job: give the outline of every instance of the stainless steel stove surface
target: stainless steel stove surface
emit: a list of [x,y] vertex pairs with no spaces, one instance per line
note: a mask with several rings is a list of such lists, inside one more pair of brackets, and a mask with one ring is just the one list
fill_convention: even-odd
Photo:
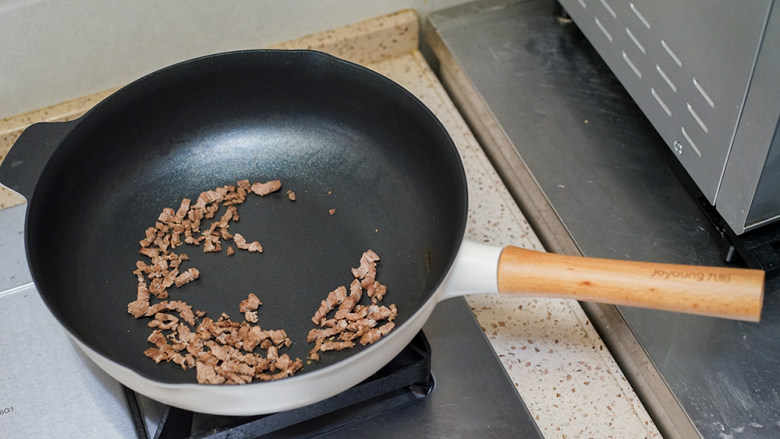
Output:
[[[539,237],[550,251],[599,257],[722,266],[729,245],[717,223],[711,223],[679,172],[667,146],[596,52],[571,21],[554,16],[555,2],[544,0],[517,1],[495,0],[469,3],[429,15],[426,38],[440,62],[440,76]],[[780,273],[768,274],[762,323],[755,324],[624,307],[582,304],[665,437],[720,437],[739,438],[780,437]],[[777,252],[777,243],[763,246]]]
[[[97,368],[78,351],[42,303],[33,284],[25,258],[23,236],[25,205],[0,210],[0,359],[0,438],[57,437],[101,438],[110,437],[138,437],[122,386]],[[435,389],[425,397],[418,397],[383,413],[367,409],[363,402],[360,409],[342,411],[308,424],[278,433],[274,437],[351,437],[368,434],[376,438],[471,438],[542,437],[528,411],[476,321],[464,299],[452,299],[439,304],[423,330],[431,347],[431,369],[435,382]],[[164,407],[146,398],[140,398],[146,416],[145,423],[149,437],[155,437]],[[255,437],[251,433],[229,437]],[[368,413],[367,419],[359,418],[361,412]]]

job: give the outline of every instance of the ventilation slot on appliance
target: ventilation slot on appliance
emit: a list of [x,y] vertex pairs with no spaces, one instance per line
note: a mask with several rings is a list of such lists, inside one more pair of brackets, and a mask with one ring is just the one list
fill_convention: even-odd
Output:
[[628,27],[625,28],[626,32],[629,37],[637,47],[642,53],[642,54],[646,54],[646,50],[645,48],[639,41],[631,31]]
[[625,52],[626,51],[621,51],[622,57],[624,60],[637,76],[637,77],[641,79],[642,78],[642,74],[640,70],[638,68],[632,61]]
[[697,146],[693,141],[686,131],[684,127],[681,127],[681,131],[686,140],[693,150],[697,155],[700,159],[702,156],[702,154],[700,150]]
[[609,32],[606,29],[598,18],[599,17],[594,17],[594,20],[597,26],[607,38],[610,42],[613,42],[613,38]]
[[693,108],[689,102],[686,102],[686,105],[689,112],[705,133],[709,133],[709,131],[708,127],[697,113]]
[[656,69],[659,74],[669,86],[675,93],[677,92],[677,88],[676,86],[661,68],[658,64],[655,65]]
[[657,93],[654,88],[650,87],[652,88],[650,90],[652,95],[667,115],[671,117],[672,113],[668,106],[666,104]]
[[650,24],[645,18],[637,9],[634,3],[633,2],[629,4],[630,8],[639,20],[643,23],[645,27],[649,30],[651,29],[651,25]]
[[680,59],[669,46],[664,39],[661,39],[661,44],[662,46],[674,61],[679,67],[682,67],[682,63]]
[[616,19],[617,17],[617,15],[615,11],[609,4],[606,0],[600,0],[605,9],[609,12],[612,17]]
[[715,107],[714,101],[712,99],[705,91],[701,85],[694,76],[692,80],[695,87],[708,104],[713,108]]

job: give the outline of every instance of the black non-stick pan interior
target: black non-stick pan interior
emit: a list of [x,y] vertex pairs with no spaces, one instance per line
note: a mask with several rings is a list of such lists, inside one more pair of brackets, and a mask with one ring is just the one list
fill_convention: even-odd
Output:
[[[52,155],[30,201],[27,229],[28,256],[37,286],[51,310],[71,332],[98,352],[149,377],[168,382],[194,382],[195,373],[171,364],[157,365],[143,355],[150,331],[146,319],[134,320],[125,307],[136,296],[135,261],[147,259],[138,254],[139,241],[165,206],[176,209],[184,196],[195,200],[200,192],[243,179],[254,181],[282,180],[282,191],[265,197],[252,196],[238,208],[241,217],[229,230],[262,243],[264,253],[203,253],[201,248],[186,245],[176,249],[192,257],[183,267],[198,267],[202,278],[180,289],[170,288],[171,300],[183,300],[216,319],[222,311],[241,322],[238,303],[252,292],[262,300],[258,321],[264,329],[285,329],[293,341],[289,355],[305,359],[309,349],[304,336],[313,327],[310,318],[329,291],[352,280],[350,268],[358,266],[362,252],[371,248],[381,256],[377,279],[388,287],[385,304],[395,303],[399,311],[397,323],[402,324],[428,299],[447,272],[462,238],[466,217],[466,185],[461,164],[452,142],[429,111],[401,87],[371,72],[316,52],[253,51],[218,55],[180,64],[147,76],[114,94],[84,116]],[[324,353],[320,362],[305,365],[303,373],[326,366],[352,353]],[[289,189],[297,194],[294,203],[283,192]]]

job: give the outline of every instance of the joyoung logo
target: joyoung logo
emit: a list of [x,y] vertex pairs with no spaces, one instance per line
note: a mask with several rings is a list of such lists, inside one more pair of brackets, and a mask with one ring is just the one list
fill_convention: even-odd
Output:
[[720,282],[729,283],[731,280],[731,275],[722,273],[687,270],[671,270],[655,269],[651,275],[651,277],[656,277],[664,279],[692,279],[701,282]]

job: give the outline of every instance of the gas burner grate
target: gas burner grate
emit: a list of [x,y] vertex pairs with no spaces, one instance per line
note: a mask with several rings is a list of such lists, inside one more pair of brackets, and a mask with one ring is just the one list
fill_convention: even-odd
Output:
[[133,390],[125,389],[139,438],[170,439],[261,438],[283,433],[284,437],[306,437],[338,430],[374,417],[427,396],[433,391],[434,381],[431,372],[431,348],[425,336],[421,331],[402,352],[378,372],[359,384],[333,397],[305,407],[267,415],[244,417],[216,416],[197,413],[166,406],[154,436],[148,434],[137,398]]

